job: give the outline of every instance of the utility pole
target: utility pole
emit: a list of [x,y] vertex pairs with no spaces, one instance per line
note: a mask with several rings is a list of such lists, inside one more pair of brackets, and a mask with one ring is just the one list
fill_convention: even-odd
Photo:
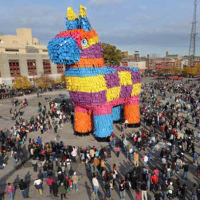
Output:
[[189,56],[190,66],[194,66],[195,57],[196,53],[196,41],[198,33],[197,32],[197,0],[194,0],[194,12],[192,26],[190,38],[189,54]]

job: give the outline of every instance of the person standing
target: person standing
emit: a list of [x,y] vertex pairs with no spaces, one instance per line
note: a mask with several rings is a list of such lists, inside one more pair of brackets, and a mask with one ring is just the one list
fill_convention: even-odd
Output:
[[186,162],[184,166],[183,164],[183,168],[184,170],[182,179],[184,180],[185,178],[187,181],[188,175],[189,167],[187,163]]
[[142,200],[148,200],[147,195],[147,184],[144,180],[141,186],[142,194]]
[[8,194],[8,196],[9,196],[11,200],[14,200],[14,193],[15,189],[13,185],[14,184],[8,183],[7,187],[6,188],[6,194]]
[[43,194],[42,189],[42,180],[38,178],[36,180],[35,178],[34,185],[38,194],[42,195]]
[[195,165],[197,158],[197,154],[194,150],[193,157],[193,162]]
[[192,189],[191,193],[192,191],[192,198],[191,199],[193,200],[197,200],[197,186],[194,182]]
[[21,179],[19,183],[19,186],[20,190],[22,193],[23,198],[29,198],[28,193],[28,187],[26,183],[25,183],[23,179]]
[[111,199],[111,186],[110,188],[111,184],[110,181],[106,181],[105,184],[105,197]]
[[161,189],[163,196],[163,200],[167,200],[167,185],[165,181],[163,181],[161,185]]
[[128,120],[126,119],[124,123],[125,125],[125,130],[128,126]]
[[58,194],[58,185],[56,181],[55,180],[52,184],[53,196],[55,197],[59,197],[57,196]]
[[42,169],[42,162],[39,160],[37,163],[37,169],[39,173]]
[[137,188],[135,196],[135,200],[141,200],[142,196],[142,194],[140,190],[138,189]]
[[134,163],[135,167],[138,167],[139,165],[139,155],[137,151],[135,151],[134,154],[133,158],[134,156]]
[[99,170],[97,169],[99,165],[99,162],[98,158],[95,157],[93,161],[92,173],[93,171],[95,173]]
[[94,188],[95,198],[99,197],[98,196],[99,183],[96,176],[94,174],[92,181],[93,186]]
[[167,190],[168,198],[171,199],[173,198],[174,190],[173,184],[171,181],[167,188]]
[[51,195],[52,191],[52,185],[54,181],[52,178],[53,177],[48,177],[50,178],[46,179],[46,183],[48,184],[49,188],[49,192]]
[[18,156],[16,151],[14,151],[13,162],[14,162],[14,166],[15,168],[18,162]]
[[119,157],[120,153],[120,147],[118,145],[116,148],[116,156]]
[[66,162],[68,173],[71,169],[71,159],[69,157],[66,159]]
[[120,198],[121,200],[125,200],[125,181],[123,180],[121,180],[121,184],[120,182],[119,186]]
[[185,183],[180,187],[180,197],[181,199],[185,199],[187,195],[187,187]]
[[149,169],[147,171],[147,186],[148,190],[150,190],[151,182],[151,173]]
[[152,190],[153,188],[156,192],[157,190],[158,176],[157,177],[154,173],[151,177]]
[[73,183],[73,190],[78,191],[78,175],[77,177],[76,172],[74,172],[73,177],[72,175],[71,179]]
[[62,182],[58,188],[58,193],[60,194],[61,198],[61,200],[63,200],[63,197],[66,198],[66,189],[64,183],[63,184]]
[[73,146],[73,151],[71,152],[72,160],[72,161],[76,163],[77,150],[75,146]]

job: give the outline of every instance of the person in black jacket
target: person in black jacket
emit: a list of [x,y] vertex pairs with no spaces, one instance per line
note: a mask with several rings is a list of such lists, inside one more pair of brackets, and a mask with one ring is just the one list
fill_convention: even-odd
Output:
[[137,173],[136,169],[133,169],[133,172],[132,170],[130,178],[132,189],[136,190],[135,189],[137,188]]
[[182,179],[184,180],[185,178],[187,181],[188,175],[189,167],[187,163],[185,163],[185,165],[183,167],[184,170]]
[[143,181],[141,185],[142,195],[142,199],[148,200],[147,197],[147,185],[146,181]]
[[19,186],[20,190],[22,193],[23,198],[29,198],[28,193],[28,187],[26,183],[25,183],[23,179],[21,179],[19,183]]
[[165,182],[163,180],[163,183],[161,185],[161,189],[163,196],[163,200],[166,200],[167,198],[167,186]]
[[181,199],[185,199],[187,194],[187,187],[185,183],[180,187],[180,197]]
[[105,184],[105,194],[106,198],[112,199],[111,198],[111,194],[110,185],[110,181],[106,181]]
[[58,197],[58,186],[57,182],[54,181],[52,184],[52,188],[54,197]]

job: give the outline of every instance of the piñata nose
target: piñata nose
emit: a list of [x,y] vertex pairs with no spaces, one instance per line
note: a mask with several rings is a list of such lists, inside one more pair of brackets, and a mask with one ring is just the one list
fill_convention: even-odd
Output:
[[72,65],[80,61],[80,57],[81,51],[78,47],[77,43],[73,38],[69,37],[64,37],[66,38],[55,38],[50,41],[48,45],[48,50],[50,57],[52,61],[53,62],[57,64]]

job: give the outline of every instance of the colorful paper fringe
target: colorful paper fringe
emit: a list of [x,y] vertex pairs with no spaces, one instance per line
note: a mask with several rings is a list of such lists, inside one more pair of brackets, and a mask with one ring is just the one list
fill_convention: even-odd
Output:
[[139,124],[140,122],[140,110],[139,105],[129,105],[125,104],[124,107],[124,115],[125,119],[128,121],[128,124]]
[[92,131],[92,118],[91,113],[87,112],[79,112],[75,110],[75,123],[74,127],[76,131],[76,132],[81,133],[87,133]]
[[112,120],[115,121],[119,121],[121,118],[121,106],[115,106],[114,108],[113,106],[112,113]]
[[109,66],[105,66],[103,56],[103,50],[97,33],[91,26],[87,17],[86,8],[80,5],[80,11],[78,19],[72,8],[68,8],[66,26],[66,30],[56,35],[57,36],[48,43],[48,52],[53,63],[60,64],[64,64],[66,68],[65,72],[67,87],[69,91],[72,102],[75,104],[75,124],[74,128],[77,133],[86,133],[94,130],[94,135],[99,138],[105,138],[110,136],[113,131],[113,121],[119,121],[121,118],[121,104],[124,104],[124,116],[128,121],[129,124],[136,124],[140,123],[139,96],[141,89],[141,76],[137,68],[129,67]]

